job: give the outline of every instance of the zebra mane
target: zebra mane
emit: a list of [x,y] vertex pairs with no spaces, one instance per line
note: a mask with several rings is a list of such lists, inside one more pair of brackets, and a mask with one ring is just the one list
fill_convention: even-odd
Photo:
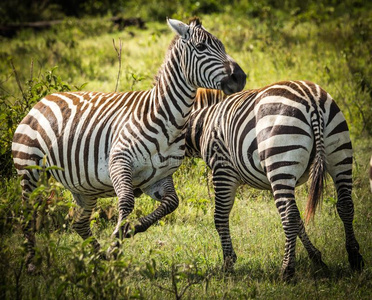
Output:
[[202,24],[201,20],[197,17],[192,17],[189,21],[189,25],[195,27],[201,27],[202,25]]
[[[166,52],[164,61],[167,61],[172,50],[175,44],[176,44],[180,37],[177,34],[172,40]],[[154,87],[157,83],[162,72],[163,72],[164,62],[161,67],[159,69],[153,80],[153,85]]]
[[[177,34],[173,39],[168,47],[165,57],[165,61],[167,60],[170,53],[176,43],[180,38]],[[189,21],[189,25],[193,27],[197,27],[201,28],[202,26],[202,24],[201,20],[197,17],[192,17]],[[155,76],[153,81],[153,85],[156,85],[163,70],[163,65],[162,65]]]

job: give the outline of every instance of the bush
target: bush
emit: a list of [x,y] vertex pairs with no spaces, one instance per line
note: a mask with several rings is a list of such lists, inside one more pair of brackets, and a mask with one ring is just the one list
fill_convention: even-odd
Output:
[[[31,74],[30,79],[26,81],[24,87],[21,85],[19,77],[11,59],[9,62],[12,67],[14,78],[18,85],[19,89],[19,95],[11,95],[6,93],[0,94],[0,134],[1,138],[0,143],[0,164],[2,167],[0,171],[0,179],[3,180],[15,174],[15,172],[12,161],[11,150],[11,145],[14,133],[18,125],[33,106],[41,99],[45,96],[54,92],[60,92],[69,91],[73,88],[61,79],[56,73],[57,68],[54,68],[37,77],[33,77],[33,64],[31,64]],[[75,89],[81,89],[84,85],[80,87],[75,87]]]

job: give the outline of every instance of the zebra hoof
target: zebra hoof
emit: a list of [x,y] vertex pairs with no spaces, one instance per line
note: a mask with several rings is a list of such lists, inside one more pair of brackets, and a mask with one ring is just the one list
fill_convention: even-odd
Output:
[[119,250],[120,243],[118,241],[111,244],[111,245],[107,250],[105,254],[104,253],[105,260],[109,260],[113,259],[116,260],[119,254],[120,248]]
[[128,221],[123,227],[123,237],[126,238],[130,238],[137,234],[138,233],[146,231],[148,227],[142,225],[141,223],[134,226],[132,226]]
[[128,222],[126,223],[125,223],[122,229],[124,239],[125,238],[130,238],[134,236],[135,234],[135,228]]
[[350,266],[353,271],[361,272],[363,269],[365,264],[362,256],[358,251],[352,251],[354,252],[350,252],[348,258]]
[[310,257],[312,262],[314,265],[316,267],[326,272],[330,271],[329,270],[327,265],[322,261],[320,253],[318,254],[320,255],[315,255],[311,257]]
[[286,282],[289,282],[293,280],[295,273],[295,268],[293,267],[287,267],[283,269],[281,276],[282,280]]
[[328,270],[328,268],[327,264],[326,264],[321,260],[317,261],[313,261],[314,265],[318,267],[323,269]]
[[327,265],[323,262],[318,263],[314,264],[313,263],[312,273],[314,277],[319,278],[328,278],[331,276],[331,272]]
[[38,267],[34,264],[35,260],[35,256],[33,254],[29,253],[28,253],[25,260],[25,264],[27,269],[27,273],[30,275],[38,275],[36,274],[40,273],[40,265],[38,264],[39,267]]
[[322,261],[321,261],[315,265],[321,270],[319,272],[325,275],[331,274],[330,273],[330,271],[327,265],[328,264],[326,264]]
[[237,257],[235,254],[232,256],[228,256],[224,258],[224,263],[222,268],[223,272],[228,273],[232,273],[234,270],[234,265],[237,259]]
[[27,273],[30,275],[35,275],[37,274],[37,270],[36,266],[32,263],[29,263],[27,266]]

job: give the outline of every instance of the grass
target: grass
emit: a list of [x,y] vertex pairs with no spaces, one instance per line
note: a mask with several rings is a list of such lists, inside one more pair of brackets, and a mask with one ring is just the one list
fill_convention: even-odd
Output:
[[[297,268],[294,282],[288,284],[281,281],[279,274],[284,247],[284,235],[273,200],[269,192],[253,190],[246,187],[240,188],[231,217],[231,230],[238,261],[232,274],[221,273],[222,253],[218,237],[213,224],[213,201],[209,201],[207,182],[204,176],[204,164],[199,161],[191,169],[188,161],[175,175],[181,200],[180,207],[172,214],[145,232],[123,241],[119,258],[115,261],[104,261],[96,257],[78,235],[68,228],[54,231],[47,236],[45,230],[38,235],[39,252],[42,257],[40,274],[33,276],[27,275],[22,264],[23,250],[21,246],[23,238],[18,227],[13,229],[13,233],[3,236],[3,257],[2,266],[6,268],[6,298],[15,298],[17,288],[24,298],[109,298],[109,291],[120,298],[135,296],[145,299],[174,299],[173,289],[171,279],[175,277],[180,291],[193,279],[195,283],[186,290],[185,299],[238,299],[242,298],[273,299],[296,299],[301,296],[307,299],[368,299],[372,288],[371,280],[372,272],[371,263],[372,243],[370,237],[372,226],[370,209],[372,196],[365,192],[368,188],[366,177],[366,153],[356,156],[354,200],[356,210],[354,226],[366,264],[365,270],[360,274],[352,272],[349,268],[344,243],[343,227],[335,209],[335,193],[329,181],[322,206],[313,222],[307,226],[310,238],[323,253],[323,258],[331,271],[326,275],[312,266],[302,245],[298,241],[297,252]],[[106,250],[110,243],[110,235],[116,223],[97,218],[92,228]],[[154,204],[147,196],[137,200],[134,216],[151,211]],[[297,189],[298,206],[303,214],[307,194],[305,185]],[[196,203],[188,199],[205,199],[203,209],[198,208]],[[16,287],[16,278],[20,269],[20,286]],[[356,146],[357,153],[362,153],[363,144]],[[115,281],[113,292],[106,286]],[[117,202],[114,197],[100,202]],[[172,275],[172,268],[177,268],[177,273]],[[187,179],[187,184],[179,185]]]
[[[371,127],[372,105],[368,83],[372,77],[370,49],[372,43],[365,40],[362,31],[370,32],[371,11],[364,11],[357,17],[346,14],[324,22],[300,21],[295,17],[267,19],[249,18],[243,14],[233,15],[228,12],[203,16],[202,20],[206,28],[222,40],[228,52],[248,74],[246,88],[256,88],[279,80],[304,79],[318,83],[334,97],[347,118],[354,146],[354,179],[355,229],[366,264],[365,270],[361,274],[350,272],[345,248],[343,227],[335,209],[335,192],[329,180],[325,193],[322,208],[307,227],[310,238],[321,251],[330,270],[329,274],[324,274],[312,266],[302,245],[298,241],[296,274],[293,283],[283,283],[280,278],[280,269],[284,248],[284,235],[271,193],[243,187],[239,189],[231,216],[231,232],[238,259],[233,274],[221,273],[222,253],[218,236],[213,223],[213,190],[204,163],[199,160],[186,160],[174,177],[181,207],[147,231],[123,242],[117,260],[102,261],[79,236],[71,230],[67,215],[72,204],[70,194],[57,186],[56,205],[49,207],[48,220],[54,220],[37,235],[40,273],[33,276],[27,275],[23,261],[25,253],[19,222],[20,208],[20,192],[18,182],[13,178],[3,179],[0,188],[1,237],[0,242],[0,297],[7,299],[28,299],[32,298],[55,299],[119,299],[135,298],[150,299],[228,299],[369,299],[372,289],[372,249],[371,194],[368,187],[367,168],[372,148]],[[76,27],[76,20],[70,20],[59,27],[41,33],[23,32],[11,40],[1,39],[0,50],[1,97],[9,107],[21,98],[12,70],[7,62],[11,57],[22,83],[30,79],[30,60],[34,60],[33,76],[41,76],[56,65],[58,75],[72,85],[80,86],[86,82],[85,90],[110,91],[115,89],[118,63],[112,40],[123,40],[122,69],[119,90],[143,90],[151,87],[153,78],[162,63],[165,51],[173,36],[164,23],[148,22],[146,31],[132,27],[120,32],[99,20],[86,21]],[[116,216],[116,198],[100,199],[99,208],[92,221],[92,228],[105,250],[109,247]],[[150,212],[157,204],[146,195],[136,200],[132,219]],[[305,185],[298,188],[296,194],[300,211],[304,211],[307,189]],[[3,122],[0,129],[7,129]]]

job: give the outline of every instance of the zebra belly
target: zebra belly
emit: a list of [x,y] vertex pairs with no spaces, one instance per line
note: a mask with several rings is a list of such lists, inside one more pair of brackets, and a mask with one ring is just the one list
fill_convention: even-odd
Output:
[[267,190],[271,189],[270,183],[259,162],[257,150],[250,154],[248,152],[247,155],[248,156],[238,157],[234,163],[236,169],[243,183],[248,185],[254,188],[263,190]]
[[[54,170],[51,172],[53,176],[74,194],[93,195],[97,197],[111,197],[116,195],[113,186],[109,171],[108,159],[102,159],[94,169],[86,169],[82,168],[79,173],[72,176],[71,170],[65,168],[64,170]],[[182,159],[176,158],[169,158],[164,161],[158,154],[155,154],[150,157],[140,159],[133,162],[133,170],[132,179],[133,189],[137,188],[144,189],[154,184],[160,180],[174,173],[182,163]],[[180,154],[184,154],[183,150]]]
[[77,167],[78,163],[76,163],[75,168],[63,168],[63,170],[52,170],[51,172],[53,176],[60,182],[69,190],[74,194],[89,195],[93,195],[97,197],[108,197],[115,196],[115,192],[112,183],[109,173],[108,162],[107,160],[101,160],[97,165],[93,165],[85,168],[81,166]]
[[235,131],[230,135],[230,139],[228,141],[229,145],[225,146],[226,149],[229,149],[229,158],[227,158],[231,163],[241,179],[241,182],[255,188],[259,189],[266,190],[271,188],[270,183],[262,166],[260,162],[260,158],[256,142],[256,135],[254,130],[246,131],[249,132],[245,134],[243,138],[239,139]]
[[138,188],[144,189],[154,184],[160,180],[173,174],[178,168],[181,165],[185,152],[184,150],[181,150],[179,146],[169,148],[169,151],[163,151],[160,153],[154,153],[150,156],[144,157],[142,156],[140,160],[133,161],[133,187]]

